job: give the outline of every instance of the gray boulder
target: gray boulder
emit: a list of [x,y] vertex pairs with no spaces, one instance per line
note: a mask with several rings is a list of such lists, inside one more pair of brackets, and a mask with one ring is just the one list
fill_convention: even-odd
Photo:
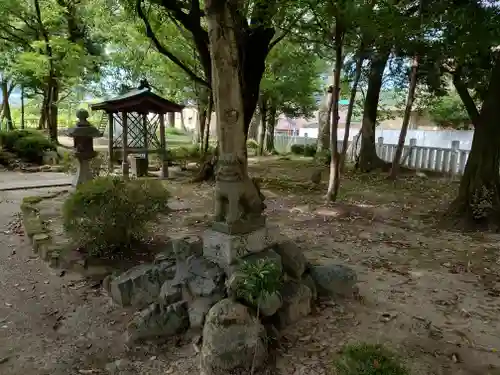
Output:
[[173,285],[172,280],[167,280],[162,286],[159,294],[158,301],[162,306],[167,306],[177,302],[180,302],[183,298],[182,291],[182,287],[178,285]]
[[303,274],[301,279],[301,283],[305,285],[311,290],[312,294],[312,299],[315,300],[319,297],[318,296],[316,285],[313,279],[309,273],[304,273],[306,274]]
[[113,279],[109,283],[109,289],[112,299],[118,304],[122,306],[133,306],[141,308],[153,302],[157,299],[164,282],[174,277],[176,268],[169,263],[161,263],[154,265],[144,264],[132,268]]
[[191,256],[201,257],[203,253],[203,244],[200,236],[190,235],[179,238],[174,238],[169,241],[171,245],[173,254],[177,260],[184,260]]
[[202,329],[205,321],[206,316],[212,306],[224,297],[221,295],[216,294],[210,297],[199,297],[189,302],[188,307],[188,311],[190,326],[190,328],[195,329]]
[[155,303],[140,312],[129,324],[127,328],[128,338],[129,343],[138,340],[151,339],[159,337],[168,337],[185,332],[189,327],[189,320],[187,310],[187,306],[185,302],[180,302],[167,306],[165,306]]
[[352,297],[357,290],[356,284],[357,282],[357,276],[354,270],[346,266],[338,264],[328,264],[326,265],[312,265],[310,268],[310,273],[317,287],[318,295],[324,297]]
[[277,313],[277,324],[281,329],[297,321],[311,313],[311,306],[312,292],[306,285],[293,281],[286,281],[281,288],[281,295],[284,303]]
[[207,297],[216,294],[224,295],[224,287],[225,275],[223,270],[216,264],[202,257],[190,256],[184,261],[178,263],[177,266],[176,274],[173,281],[173,285],[181,285],[186,286],[193,299],[197,297]]
[[229,299],[224,299],[213,306],[207,315],[203,331],[203,342],[201,352],[201,374],[206,375],[239,374],[248,374],[254,360],[256,370],[262,367],[267,357],[266,330],[257,318],[251,315],[247,307]]
[[259,312],[264,316],[271,316],[275,314],[281,307],[283,303],[281,295],[276,292],[275,293],[269,294],[261,298],[259,302]]
[[281,256],[281,260],[283,267],[284,271],[291,276],[299,279],[306,270],[307,261],[301,249],[294,243],[290,241],[286,241],[275,246],[274,250]]

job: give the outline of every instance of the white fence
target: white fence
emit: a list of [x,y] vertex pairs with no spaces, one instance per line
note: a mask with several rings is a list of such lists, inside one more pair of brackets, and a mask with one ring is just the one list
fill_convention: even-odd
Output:
[[[465,145],[467,149],[462,149],[460,140],[451,141],[449,147],[435,147],[421,146],[417,145],[418,140],[412,137],[404,147],[401,161],[404,166],[414,169],[423,170],[428,170],[457,175],[463,174],[468,156],[470,152],[470,142]],[[289,136],[278,133],[275,137],[275,147],[278,152],[290,152],[292,144],[317,144],[317,139],[313,138],[293,136]],[[378,137],[376,148],[378,156],[387,162],[392,162],[396,149],[396,144],[387,144],[383,137]],[[350,142],[349,149],[347,153],[349,159],[353,162],[359,151],[359,143],[356,137]],[[339,152],[342,147],[341,139],[338,144]],[[351,148],[354,144],[354,149]]]

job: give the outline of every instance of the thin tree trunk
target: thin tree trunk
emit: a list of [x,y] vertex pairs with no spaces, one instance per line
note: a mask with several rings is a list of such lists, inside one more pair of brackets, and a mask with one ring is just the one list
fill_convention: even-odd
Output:
[[364,49],[364,44],[362,41],[358,50],[358,56],[356,62],[355,75],[351,90],[345,125],[345,129],[342,147],[340,158],[340,168],[342,173],[345,166],[346,155],[349,144],[350,127],[352,118],[355,101],[358,87],[361,76],[362,70],[362,66],[364,59],[363,55]]
[[500,61],[500,55],[498,55],[491,74],[489,87],[475,127],[471,149],[461,181],[457,198],[452,202],[449,208],[449,214],[458,219],[467,226],[483,226],[492,227],[498,230],[500,223],[500,180],[499,176],[500,160],[500,134],[498,106],[500,102]]
[[199,103],[198,108],[198,115],[197,138],[197,142],[201,149],[203,148],[204,140],[205,129],[206,119],[206,105],[201,103]]
[[58,143],[58,104],[57,104],[59,96],[59,86],[57,81],[55,78],[51,78],[52,82],[51,87],[51,93],[49,96],[49,111],[48,122],[49,137],[54,143]]
[[255,113],[251,121],[248,133],[248,139],[252,139],[256,141],[257,141],[258,137],[259,128],[260,120],[260,113]]
[[9,100],[10,95],[7,80],[2,80],[1,85],[2,94],[3,98],[3,118],[5,121],[6,125],[5,129],[8,130],[13,130],[13,125],[11,112]]
[[175,128],[175,113],[173,112],[169,112],[168,115],[168,127],[173,128]]
[[25,127],[25,111],[24,94],[25,96],[24,89],[24,85],[22,85],[21,88],[21,129],[24,129]]
[[187,131],[185,124],[184,115],[183,111],[180,112],[181,129],[185,132]]
[[206,127],[206,132],[204,142],[204,147],[203,151],[204,155],[208,150],[209,148],[210,130],[211,122],[213,106],[213,100],[211,95],[209,101],[209,102],[207,110],[206,122],[205,129]]
[[276,121],[277,112],[275,107],[271,107],[269,110],[269,117],[267,122],[266,123],[265,147],[267,153],[271,154],[275,151],[274,142],[274,133]]
[[265,100],[261,99],[260,102],[259,107],[261,115],[260,130],[259,139],[259,143],[258,156],[262,156],[264,152],[265,143],[267,128],[267,123],[268,115],[267,104]]
[[38,130],[42,130],[46,128],[47,123],[48,119],[48,90],[44,90],[42,102],[40,110],[40,116],[38,126]]
[[333,109],[333,117],[330,129],[330,147],[331,151],[330,170],[329,183],[326,198],[328,202],[335,202],[337,198],[340,184],[340,156],[338,150],[338,142],[339,104],[339,102],[341,71],[343,64],[343,58],[342,54],[343,48],[343,29],[339,17],[337,17],[335,31],[335,60],[334,83],[332,95]]
[[406,104],[402,125],[394,158],[392,164],[390,175],[390,179],[396,179],[399,170],[399,166],[401,159],[404,147],[406,137],[410,121],[411,113],[413,107],[413,103],[415,98],[415,93],[417,82],[418,60],[418,56],[415,56],[413,62],[411,72],[409,88]]
[[389,56],[389,52],[383,52],[372,57],[368,81],[368,86],[365,98],[361,132],[361,145],[359,157],[357,164],[361,171],[368,172],[376,169],[385,167],[389,164],[379,158],[376,152],[375,137],[375,131],[377,119],[378,106],[380,93],[382,86],[382,81],[383,75]]

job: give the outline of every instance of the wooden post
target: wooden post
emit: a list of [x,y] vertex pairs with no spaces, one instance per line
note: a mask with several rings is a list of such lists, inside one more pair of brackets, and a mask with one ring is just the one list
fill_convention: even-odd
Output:
[[160,145],[161,167],[161,178],[168,178],[168,165],[166,145],[165,124],[165,115],[162,113],[159,114],[160,128]]
[[113,151],[114,143],[114,127],[113,118],[114,114],[112,113],[108,113],[108,169],[109,173],[113,173],[114,157],[114,149]]
[[129,178],[129,174],[128,151],[128,113],[126,112],[122,112],[122,168],[122,173],[124,178],[128,179]]
[[149,167],[149,161],[148,142],[148,135],[147,118],[147,114],[143,113],[142,116],[143,137],[143,141],[145,150],[144,154],[146,161],[146,163]]

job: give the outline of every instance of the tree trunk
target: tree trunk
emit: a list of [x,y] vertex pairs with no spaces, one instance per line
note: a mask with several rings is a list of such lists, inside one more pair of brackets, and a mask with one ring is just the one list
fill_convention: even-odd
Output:
[[260,112],[258,113],[256,112],[252,118],[249,128],[248,135],[248,139],[252,139],[256,141],[258,140],[259,127],[260,121]]
[[499,176],[500,158],[500,131],[498,113],[498,104],[500,100],[500,59],[499,54],[493,67],[486,98],[482,106],[474,132],[471,149],[461,181],[457,198],[450,204],[449,213],[460,220],[466,226],[478,226],[492,227],[498,230],[500,222],[500,180]]
[[199,103],[198,106],[198,113],[197,111],[198,116],[197,137],[197,143],[200,147],[201,150],[203,148],[204,140],[205,129],[206,119],[206,104],[202,103]]
[[[235,15],[231,11],[238,12],[232,7],[238,4],[232,4],[227,0],[209,0],[206,2],[208,31],[211,50],[212,74],[212,94],[214,98],[216,116],[218,124],[217,128],[219,147],[219,155],[223,158],[229,157],[237,160],[241,164],[243,176],[247,176],[246,163],[246,135],[248,128],[245,128],[245,117],[242,84],[240,77],[242,62],[239,54],[237,37],[235,33],[238,26],[235,22]],[[251,116],[247,119],[250,124]]]
[[24,129],[25,127],[25,111],[24,94],[25,96],[24,90],[24,86],[21,86],[21,129]]
[[[217,103],[218,97],[222,98],[231,91],[231,87],[220,88],[217,83],[221,81],[216,75],[221,74],[227,83],[226,78],[233,74],[235,69],[239,72],[238,87],[231,95],[235,96],[237,92],[240,97],[243,112],[235,116],[243,122],[243,139],[244,143],[243,152],[246,158],[246,142],[248,131],[259,97],[260,85],[265,69],[265,61],[270,49],[270,45],[275,33],[274,29],[266,24],[253,27],[246,26],[248,20],[235,10],[242,8],[238,1],[226,0],[212,0],[206,3],[207,23],[211,23],[212,30],[220,31],[226,27],[229,35],[209,35],[209,45],[211,53],[211,67],[203,67],[210,70],[212,91],[214,96],[218,141],[220,146],[215,149],[220,153],[225,153],[221,138],[221,125],[230,119],[222,119],[221,116],[228,117],[230,113],[238,112],[239,108],[232,108],[233,97],[227,104]],[[198,175],[193,181],[202,181],[214,177],[214,170],[218,156],[216,155],[210,160],[203,164]],[[230,48],[231,53],[236,52],[238,63],[236,67],[228,63],[234,59],[227,60],[225,64],[220,56],[214,56],[214,50],[220,47],[213,44],[222,42],[227,45],[220,49]],[[215,91],[226,91],[217,97]],[[225,106],[229,112],[225,113],[220,109]],[[266,8],[262,5],[257,4],[257,8]],[[214,65],[214,60],[217,60],[218,67]],[[233,8],[233,15],[228,8]],[[227,55],[227,50],[222,54]],[[254,22],[260,23],[259,19]],[[208,11],[213,13],[208,15]],[[227,23],[231,24],[230,28]]]
[[51,76],[50,81],[49,89],[51,93],[49,94],[48,109],[49,110],[48,117],[48,124],[49,136],[50,140],[54,142],[54,143],[58,143],[58,109],[59,87],[57,80]]
[[187,130],[185,124],[184,118],[184,114],[182,110],[180,113],[180,116],[181,128],[185,133]]
[[3,101],[3,120],[4,118],[6,124],[5,129],[9,131],[13,129],[13,125],[9,99],[10,94],[7,80],[2,80],[1,85]]
[[330,147],[331,151],[330,170],[329,183],[326,198],[328,202],[335,202],[337,198],[340,184],[340,156],[338,150],[338,144],[337,140],[338,136],[339,110],[339,99],[340,89],[341,71],[343,64],[342,48],[343,42],[343,28],[338,16],[337,16],[335,31],[335,60],[334,83],[332,95],[333,109],[333,117],[330,129]]
[[330,149],[330,126],[329,115],[331,115],[332,99],[333,96],[331,92],[333,87],[329,87],[326,94],[323,99],[320,105],[318,113],[318,128],[317,151],[318,153],[322,151]]
[[265,143],[267,127],[268,112],[267,108],[267,104],[265,100],[261,99],[259,107],[261,116],[260,117],[261,122],[260,123],[259,145],[258,154],[260,156],[262,156],[264,152]]
[[275,151],[274,144],[274,135],[275,125],[277,120],[276,115],[277,117],[277,112],[275,107],[271,107],[269,110],[269,117],[267,122],[266,123],[265,149],[267,153],[271,154]]
[[358,52],[358,56],[356,62],[355,75],[350,94],[349,104],[348,106],[345,125],[345,129],[341,153],[340,158],[340,172],[344,172],[347,151],[349,144],[350,127],[352,118],[355,101],[358,87],[361,76],[362,70],[362,66],[364,59],[363,55],[364,49],[364,45],[365,44],[361,43]]
[[207,153],[208,149],[209,149],[210,131],[211,121],[213,109],[213,100],[211,95],[208,104],[206,120],[205,128],[206,130],[204,142],[203,154]]
[[418,60],[418,56],[415,56],[412,66],[410,80],[409,89],[406,104],[402,125],[395,154],[392,164],[390,175],[390,179],[396,179],[398,172],[407,133],[414,101],[417,82]]
[[365,98],[361,132],[361,145],[359,158],[356,166],[363,172],[368,172],[380,168],[387,167],[388,163],[379,158],[376,152],[375,137],[375,130],[377,117],[379,98],[382,85],[383,74],[389,57],[389,52],[383,52],[373,56],[371,63],[368,81],[368,86]]
[[175,113],[173,112],[169,112],[168,115],[168,127],[173,128],[175,128]]
[[38,126],[38,130],[42,130],[46,128],[47,126],[49,109],[48,111],[48,90],[44,90],[44,92],[41,106],[40,111],[40,116]]

